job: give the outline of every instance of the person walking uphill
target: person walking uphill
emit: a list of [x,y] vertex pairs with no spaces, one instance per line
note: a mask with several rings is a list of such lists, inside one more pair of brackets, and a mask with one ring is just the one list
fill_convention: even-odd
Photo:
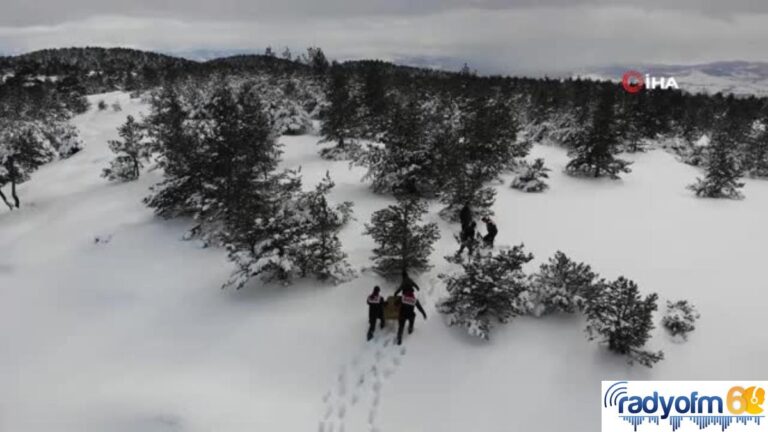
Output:
[[372,340],[375,329],[377,320],[380,320],[380,327],[383,329],[385,325],[384,312],[385,299],[380,294],[380,286],[375,286],[372,293],[367,297],[367,302],[369,309],[369,327],[367,335],[367,340]]
[[483,216],[482,220],[486,225],[487,234],[483,238],[485,246],[493,248],[495,238],[498,233],[498,229],[495,223],[487,216]]
[[408,322],[408,331],[410,335],[413,332],[415,319],[416,318],[415,309],[418,309],[426,321],[427,316],[419,300],[417,299],[413,290],[404,291],[400,300],[401,302],[398,323],[397,344],[402,345],[402,338],[406,322]]

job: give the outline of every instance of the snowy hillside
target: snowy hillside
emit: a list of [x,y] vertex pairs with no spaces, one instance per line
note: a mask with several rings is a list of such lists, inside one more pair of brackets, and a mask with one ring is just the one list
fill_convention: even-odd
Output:
[[734,62],[719,62],[695,65],[649,65],[615,66],[591,69],[577,74],[579,76],[588,77],[596,79],[621,80],[622,75],[628,70],[633,69],[658,77],[675,77],[680,89],[692,93],[699,93],[714,94],[719,92],[740,95],[768,96],[768,63],[732,61]]
[[[552,169],[549,192],[529,195],[499,184],[495,212],[500,231],[497,244],[524,244],[535,256],[531,269],[561,250],[611,279],[622,274],[636,281],[644,292],[659,292],[661,301],[689,298],[703,315],[689,341],[678,345],[658,327],[648,348],[664,350],[667,358],[652,369],[628,366],[625,360],[586,340],[581,317],[520,318],[498,329],[487,343],[467,336],[463,329],[447,327],[433,305],[445,292],[436,275],[452,268],[442,257],[458,249],[452,236],[459,228],[438,218],[436,205],[427,220],[439,223],[442,237],[432,258],[434,270],[418,279],[429,320],[417,319],[416,328],[401,347],[393,346],[393,325],[366,344],[367,312],[364,301],[372,286],[379,283],[389,295],[395,287],[367,272],[342,286],[324,286],[307,280],[287,287],[258,285],[238,291],[220,290],[231,270],[224,251],[181,240],[188,224],[160,219],[141,203],[149,186],[160,179],[158,172],[145,173],[137,183],[111,184],[99,176],[111,156],[106,143],[129,114],[140,115],[147,108],[121,92],[90,97],[121,102],[123,112],[91,110],[74,119],[87,146],[72,158],[44,166],[21,189],[27,203],[20,211],[0,213],[0,431],[48,432],[357,431],[435,432],[594,431],[599,429],[600,379],[736,379],[762,376],[768,341],[758,322],[766,313],[765,250],[767,243],[768,182],[747,179],[744,201],[696,199],[685,187],[700,173],[660,150],[631,156],[634,171],[620,181],[575,179],[561,173],[568,157],[560,147],[534,146],[530,158],[543,157]],[[392,199],[373,194],[361,180],[363,171],[344,162],[329,162],[318,158],[318,136],[283,137],[285,166],[301,166],[305,188],[312,188],[328,169],[337,185],[331,198],[354,201],[355,220],[342,231],[343,246],[357,269],[369,266],[373,240],[362,235],[364,222]]]

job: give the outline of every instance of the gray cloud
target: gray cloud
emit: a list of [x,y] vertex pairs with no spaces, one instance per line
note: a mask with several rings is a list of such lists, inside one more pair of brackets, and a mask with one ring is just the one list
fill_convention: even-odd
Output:
[[644,1],[640,7],[631,2],[599,0],[526,0],[514,2],[499,0],[404,1],[298,0],[262,1],[221,0],[204,2],[172,0],[150,2],[141,0],[122,5],[92,0],[49,2],[49,8],[13,0],[8,5],[6,0],[0,20],[0,48],[16,52],[48,47],[89,45],[124,46],[173,52],[197,50],[260,50],[269,44],[276,48],[320,45],[334,58],[415,59],[424,63],[461,64],[464,60],[484,72],[555,72],[613,63],[692,63],[731,59],[768,60],[768,2],[743,0],[729,2],[712,0]]
[[0,17],[0,25],[9,26],[51,25],[67,21],[80,20],[96,15],[118,15],[163,18],[218,20],[284,18],[369,16],[382,15],[412,15],[431,14],[460,9],[475,8],[495,10],[551,7],[584,8],[619,6],[641,7],[646,10],[673,10],[723,16],[735,14],[768,12],[768,3],[763,0],[646,0],[640,2],[636,0],[408,0],[185,0],[144,0],[122,1],[88,0],[36,0],[4,0]]

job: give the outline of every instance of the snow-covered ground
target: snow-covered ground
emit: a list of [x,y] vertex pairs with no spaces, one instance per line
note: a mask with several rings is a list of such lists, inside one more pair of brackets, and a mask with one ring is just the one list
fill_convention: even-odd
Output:
[[[622,274],[638,282],[644,292],[657,291],[662,300],[688,298],[703,314],[688,343],[676,344],[658,328],[648,347],[665,351],[668,358],[652,369],[632,367],[585,338],[580,317],[521,318],[493,333],[490,343],[472,339],[461,329],[447,327],[433,305],[444,294],[435,274],[450,268],[441,257],[456,250],[452,234],[459,229],[438,219],[436,205],[428,219],[439,222],[443,236],[433,257],[435,270],[418,278],[430,320],[420,321],[401,349],[392,344],[392,326],[370,343],[364,342],[367,319],[364,298],[374,284],[395,288],[367,273],[343,286],[324,286],[307,280],[287,287],[255,285],[235,293],[219,289],[231,269],[223,251],[181,240],[188,222],[159,220],[140,202],[159,173],[148,173],[135,183],[111,184],[99,176],[111,156],[106,145],[128,114],[138,115],[146,108],[120,93],[95,96],[122,103],[122,113],[92,111],[75,119],[87,147],[73,158],[44,166],[20,191],[26,205],[21,211],[0,213],[0,432],[319,431],[389,431],[596,431],[599,427],[600,379],[759,379],[764,371],[762,362],[768,352],[768,335],[763,333],[766,298],[765,251],[768,246],[768,182],[747,180],[746,201],[699,200],[684,188],[700,173],[659,151],[634,156],[634,172],[619,182],[572,179],[560,173],[568,158],[560,148],[536,146],[531,157],[544,157],[552,169],[551,189],[544,194],[526,194],[500,185],[496,208],[500,244],[523,243],[537,256],[529,271],[560,249],[611,279]],[[363,173],[344,162],[326,162],[317,157],[317,136],[284,137],[286,166],[302,165],[306,188],[314,185],[328,169],[336,183],[335,198],[354,201],[356,221],[343,231],[342,240],[354,266],[367,267],[373,240],[360,234],[372,213],[392,200],[372,194],[360,180]]]

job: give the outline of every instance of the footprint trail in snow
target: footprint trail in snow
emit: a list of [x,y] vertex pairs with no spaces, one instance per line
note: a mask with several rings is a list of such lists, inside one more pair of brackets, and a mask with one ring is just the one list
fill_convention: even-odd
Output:
[[[389,321],[385,329],[379,329],[371,341],[365,342],[362,337],[364,345],[359,352],[346,364],[341,367],[333,385],[321,398],[324,405],[323,416],[318,425],[318,432],[333,432],[358,431],[383,432],[378,426],[379,408],[382,400],[384,384],[393,377],[401,364],[407,352],[406,343],[407,335],[404,339],[404,345],[398,346],[396,342],[396,323]],[[426,309],[431,305],[438,279],[432,277],[427,288],[421,292],[420,300]]]

